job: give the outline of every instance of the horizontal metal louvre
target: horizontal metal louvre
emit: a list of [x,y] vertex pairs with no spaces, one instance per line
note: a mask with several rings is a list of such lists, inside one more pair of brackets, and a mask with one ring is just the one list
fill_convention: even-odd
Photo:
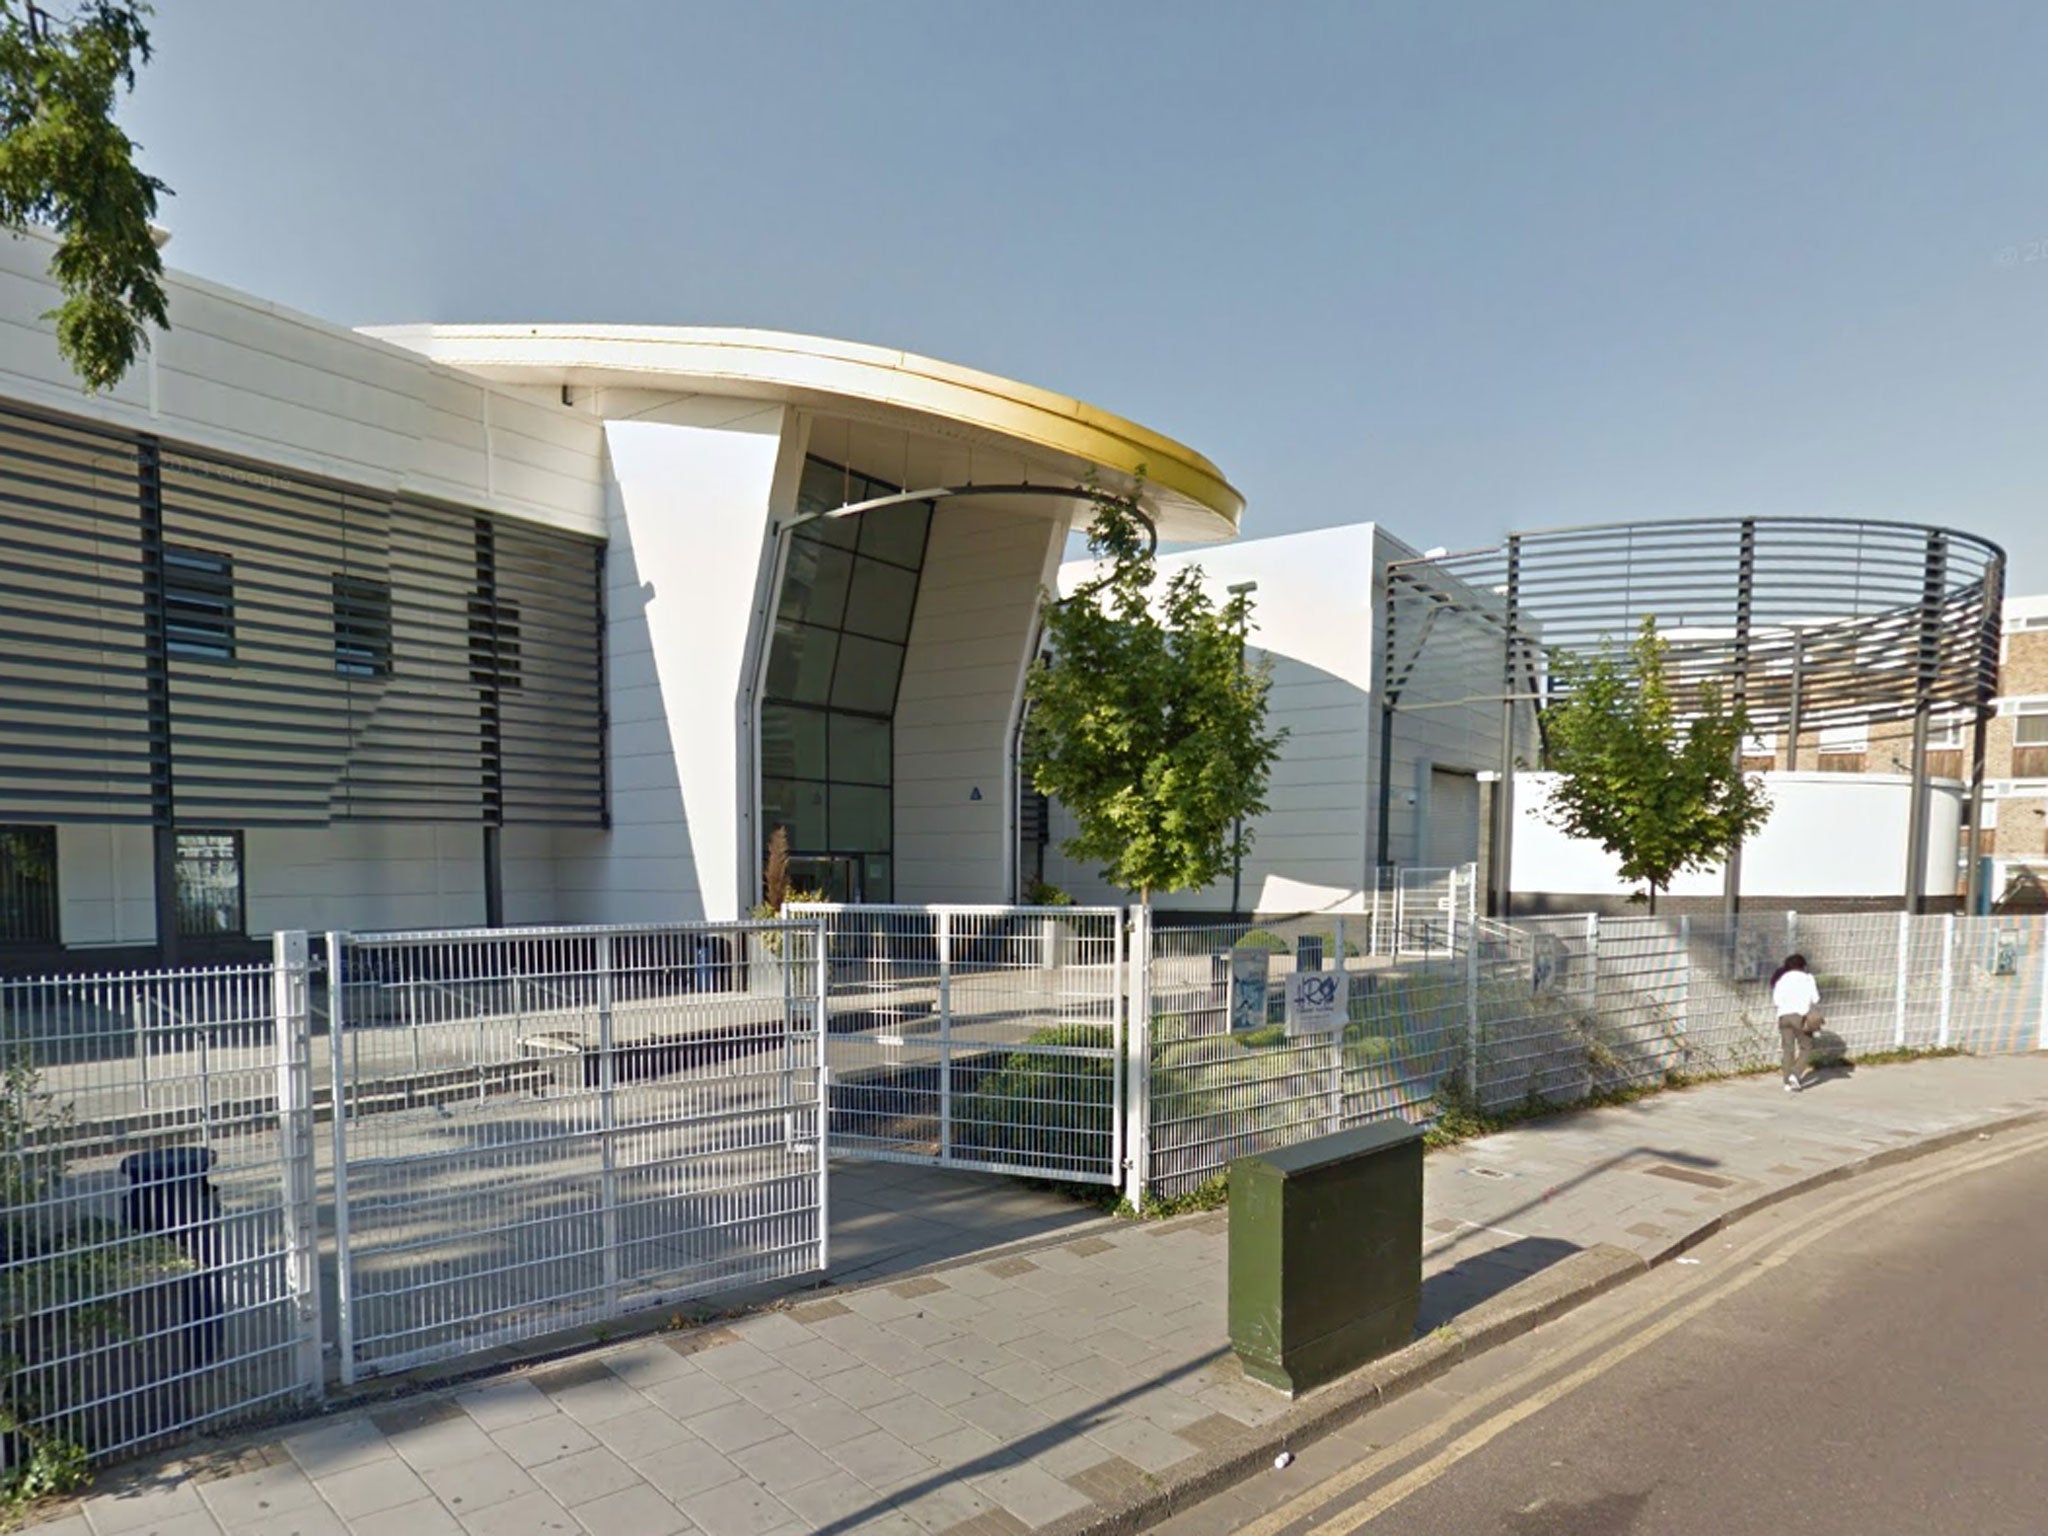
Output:
[[[159,458],[167,608],[171,805],[185,824],[322,824],[339,820],[601,824],[604,812],[599,544],[549,530],[511,527],[494,518],[167,446]],[[140,439],[0,412],[0,812],[17,819],[148,820],[151,775]],[[478,613],[516,617],[517,637],[479,646]],[[480,528],[503,548],[495,560],[480,558]]]
[[137,452],[133,442],[0,409],[0,667],[0,820],[147,822],[151,809],[142,543]]
[[1512,607],[1518,692],[1540,687],[1541,653],[1596,653],[1604,643],[1626,644],[1645,617],[1655,616],[1677,679],[1740,683],[1745,710],[1758,730],[1780,730],[1796,717],[1802,728],[1904,719],[1920,708],[1975,712],[1995,691],[2003,553],[1979,537],[1947,529],[1844,519],[1760,518],[1653,523],[1527,533],[1498,548],[1396,563],[1388,568],[1388,661],[1397,685],[1422,649],[1452,631],[1490,633],[1498,658]]

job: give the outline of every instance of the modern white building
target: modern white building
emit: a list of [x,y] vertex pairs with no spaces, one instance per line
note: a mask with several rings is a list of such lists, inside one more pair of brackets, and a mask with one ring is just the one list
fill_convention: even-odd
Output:
[[[1499,674],[1500,641],[1484,624],[1446,619],[1421,657],[1389,656],[1384,602],[1388,562],[1417,559],[1419,553],[1376,524],[1366,523],[1256,540],[1160,559],[1163,574],[1194,563],[1219,604],[1230,588],[1254,582],[1254,622],[1247,638],[1249,660],[1271,660],[1270,722],[1288,733],[1271,776],[1267,813],[1247,823],[1250,846],[1238,871],[1203,890],[1157,897],[1162,908],[1195,912],[1356,912],[1365,908],[1386,864],[1446,869],[1476,862],[1483,851],[1484,782],[1498,774],[1504,718],[1500,705],[1474,680]],[[1045,879],[1083,901],[1121,900],[1093,871],[1059,853],[1073,823],[1058,805],[1050,807],[1042,866]],[[1086,580],[1091,566],[1081,561],[1064,569],[1061,584],[1070,591]],[[1404,707],[1388,733],[1385,706],[1391,677]],[[1529,718],[1524,708],[1515,725],[1526,749]],[[1390,787],[1383,804],[1379,786],[1384,772]]]
[[1212,463],[1177,442],[1070,398],[902,352],[764,332],[647,327],[471,326],[349,331],[185,275],[169,278],[172,327],[116,391],[86,398],[57,357],[50,331],[49,242],[32,235],[0,246],[0,971],[229,952],[276,929],[733,918],[756,898],[768,832],[788,826],[800,876],[844,898],[1005,901],[1018,883],[1016,740],[1024,672],[1087,479],[1141,494],[1164,539],[1201,543],[1234,535],[1243,501]]

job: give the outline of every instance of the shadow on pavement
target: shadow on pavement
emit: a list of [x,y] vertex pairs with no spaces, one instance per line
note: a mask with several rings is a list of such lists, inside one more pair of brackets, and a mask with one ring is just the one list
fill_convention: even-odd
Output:
[[1581,1246],[1556,1237],[1524,1237],[1464,1258],[1450,1268],[1425,1277],[1422,1284],[1416,1336],[1423,1336],[1525,1279],[1579,1251]]

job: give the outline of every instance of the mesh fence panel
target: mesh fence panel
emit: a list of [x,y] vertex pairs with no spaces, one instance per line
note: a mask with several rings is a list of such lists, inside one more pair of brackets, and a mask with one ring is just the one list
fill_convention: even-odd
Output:
[[290,1286],[272,968],[266,965],[171,973],[0,982],[0,1055],[7,1063],[0,1109],[0,1413],[103,1457],[178,1433],[227,1425],[318,1390],[306,1377],[310,1326]]
[[812,1272],[824,1265],[824,1169],[816,925],[741,924],[651,929],[512,930],[452,935],[341,936],[333,993],[335,1077],[346,1086],[333,1146],[346,1197],[334,1215],[341,1258],[344,1378],[457,1355],[682,1298]]
[[1105,908],[858,907],[796,903],[790,914],[823,919],[831,961],[828,1003],[832,1138],[835,1151],[861,1157],[1106,1183],[1119,1181],[1123,1082],[1120,1044],[1123,974],[1123,913]]

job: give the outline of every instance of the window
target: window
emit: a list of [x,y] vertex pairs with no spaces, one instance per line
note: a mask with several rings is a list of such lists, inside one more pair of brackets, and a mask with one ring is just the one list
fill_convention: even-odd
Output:
[[1970,727],[1970,717],[1963,714],[1936,716],[1930,720],[1928,744],[1930,749],[1949,751],[1962,750],[1967,746]]
[[214,662],[232,662],[235,658],[232,560],[228,556],[168,546],[163,552],[166,649],[171,656]]
[[2023,630],[2031,630],[2048,629],[2048,615],[2033,615],[2021,619],[2016,627]]
[[174,873],[177,933],[190,938],[245,938],[242,837],[238,831],[180,832],[176,835]]
[[356,576],[335,576],[332,583],[332,597],[335,671],[338,675],[355,678],[379,678],[388,676],[391,668],[391,592],[388,582]]
[[[853,518],[804,522],[790,536],[761,708],[761,826],[764,839],[779,825],[789,830],[793,869],[844,899],[889,900],[893,877],[893,715],[912,625],[931,512],[929,502],[879,508]],[[898,488],[814,458],[807,463],[798,498],[798,511],[809,514],[889,495]]]
[[0,944],[56,944],[59,940],[56,830],[54,826],[0,825]]
[[1826,727],[1818,733],[1817,751],[1819,755],[1847,755],[1868,752],[1868,725],[1860,724]]
[[2048,746],[2048,700],[2023,701],[2014,706],[2014,745],[2020,747]]

